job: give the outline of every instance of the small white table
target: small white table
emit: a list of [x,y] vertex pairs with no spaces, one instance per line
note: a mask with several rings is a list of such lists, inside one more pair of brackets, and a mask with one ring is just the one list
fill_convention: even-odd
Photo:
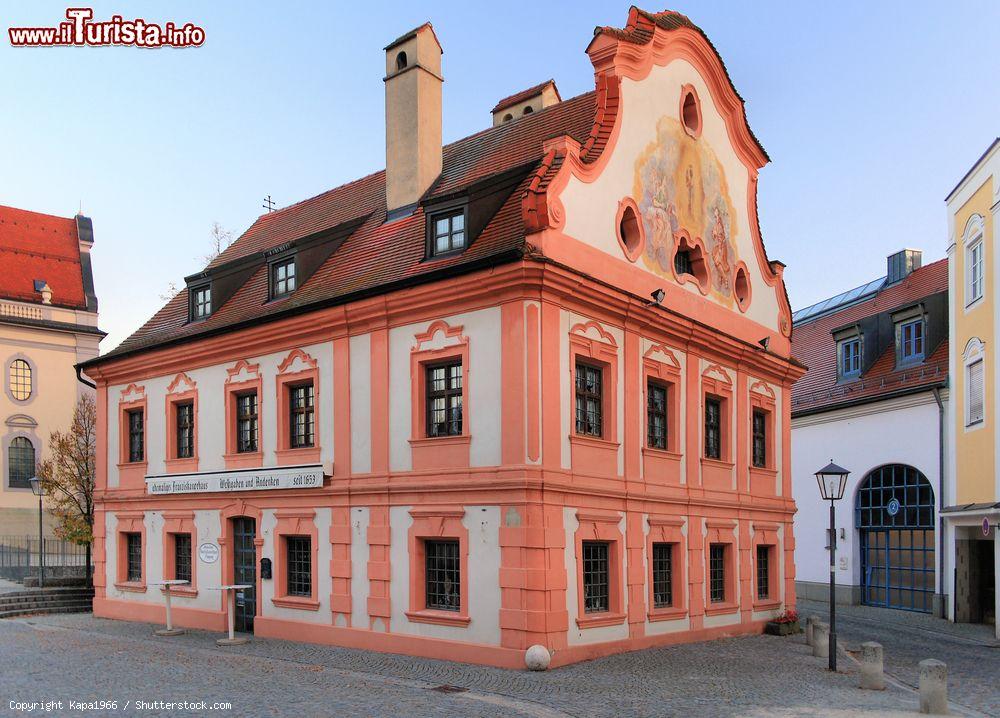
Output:
[[212,590],[219,590],[227,592],[227,613],[228,637],[216,640],[219,646],[238,645],[248,643],[250,639],[243,636],[239,637],[235,637],[235,591],[253,588],[253,586],[248,584],[236,584],[217,587],[213,587]]
[[172,586],[187,585],[191,582],[184,580],[165,580],[160,582],[152,583],[153,586],[161,586],[164,588],[166,619],[166,628],[157,630],[153,633],[158,636],[173,636],[180,635],[185,633],[184,629],[175,629],[172,624],[171,603],[171,594],[170,590]]

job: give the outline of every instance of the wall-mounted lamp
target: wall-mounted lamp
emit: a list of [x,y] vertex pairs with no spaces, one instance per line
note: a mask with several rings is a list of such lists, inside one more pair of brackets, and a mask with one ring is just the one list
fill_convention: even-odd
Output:
[[654,291],[650,295],[653,301],[657,305],[662,305],[663,300],[665,297],[665,291],[661,288],[659,288]]
[[762,347],[764,351],[768,350],[770,339],[770,337],[765,337],[757,342]]

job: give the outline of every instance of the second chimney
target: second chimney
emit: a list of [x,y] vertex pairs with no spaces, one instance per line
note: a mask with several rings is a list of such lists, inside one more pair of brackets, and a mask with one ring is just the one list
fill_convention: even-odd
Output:
[[425,23],[386,46],[385,106],[386,126],[386,197],[389,220],[409,213],[442,171],[442,94],[441,57],[443,52],[430,23]]
[[888,285],[898,282],[904,279],[913,271],[920,268],[922,263],[922,254],[921,250],[911,249],[905,249],[892,254],[887,257],[887,278],[885,284]]

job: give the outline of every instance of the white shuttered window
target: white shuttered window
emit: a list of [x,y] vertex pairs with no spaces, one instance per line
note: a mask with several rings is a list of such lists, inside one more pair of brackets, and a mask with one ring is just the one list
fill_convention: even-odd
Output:
[[983,363],[981,359],[967,366],[968,375],[967,387],[968,425],[974,424],[984,421],[984,390]]

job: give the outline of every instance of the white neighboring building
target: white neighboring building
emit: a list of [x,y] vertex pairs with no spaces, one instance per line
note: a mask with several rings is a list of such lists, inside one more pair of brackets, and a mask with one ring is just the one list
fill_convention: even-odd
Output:
[[810,369],[794,386],[792,412],[793,483],[798,510],[795,520],[796,591],[800,597],[825,600],[829,597],[828,502],[822,501],[812,473],[832,460],[851,471],[843,500],[836,503],[837,601],[943,614],[940,564],[935,558],[941,555],[939,516],[948,393],[947,260],[942,260],[921,268],[920,251],[905,250],[889,257],[887,276],[802,310],[794,315],[793,354]]

